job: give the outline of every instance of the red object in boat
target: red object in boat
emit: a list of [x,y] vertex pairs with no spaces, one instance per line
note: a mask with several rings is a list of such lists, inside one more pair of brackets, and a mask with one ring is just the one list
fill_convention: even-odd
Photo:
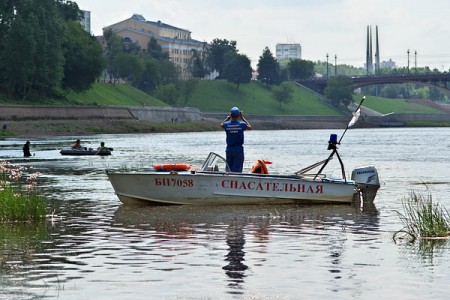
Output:
[[178,163],[176,164],[156,164],[154,165],[154,169],[157,171],[186,171],[190,169],[192,165],[183,163]]

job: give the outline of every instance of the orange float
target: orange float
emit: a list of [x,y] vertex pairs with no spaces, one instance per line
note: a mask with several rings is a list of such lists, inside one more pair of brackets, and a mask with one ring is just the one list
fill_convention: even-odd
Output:
[[268,174],[268,170],[266,164],[272,164],[272,162],[271,161],[259,159],[259,160],[256,161],[252,167],[250,173],[267,174]]
[[154,165],[154,169],[157,171],[186,171],[190,169],[192,165],[183,163],[178,163],[176,164],[156,164]]

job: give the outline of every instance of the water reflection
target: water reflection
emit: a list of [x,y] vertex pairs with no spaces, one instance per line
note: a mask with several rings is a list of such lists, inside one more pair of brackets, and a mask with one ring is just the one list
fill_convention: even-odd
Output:
[[[115,212],[113,222],[115,227],[122,227],[128,230],[139,230],[141,236],[157,238],[162,241],[178,240],[186,245],[176,245],[182,248],[188,246],[193,239],[197,243],[210,242],[214,239],[215,248],[224,249],[225,265],[220,265],[228,278],[227,285],[230,294],[240,294],[245,292],[245,278],[254,273],[248,269],[263,267],[265,263],[268,245],[279,239],[295,239],[300,240],[291,246],[300,248],[294,249],[282,248],[290,246],[284,242],[272,249],[287,253],[296,252],[300,255],[308,255],[302,252],[302,246],[296,244],[303,240],[314,248],[320,249],[324,238],[328,247],[330,281],[340,279],[342,266],[341,257],[349,250],[347,233],[357,234],[357,242],[362,243],[379,239],[379,214],[374,204],[362,207],[355,205],[306,205],[302,206],[290,205],[248,206],[204,206],[200,207],[180,206],[146,207],[120,206]],[[248,250],[261,256],[257,261],[247,262],[245,257]],[[220,259],[211,253],[210,255]]]
[[226,243],[229,247],[228,252],[225,260],[229,263],[223,267],[227,276],[231,279],[230,286],[239,286],[239,284],[243,283],[243,279],[245,276],[244,271],[249,268],[243,263],[245,254],[244,248],[245,242],[245,238],[243,229],[241,224],[236,224],[238,223],[234,222],[228,226],[226,237]]
[[418,255],[431,264],[433,264],[436,257],[441,257],[444,252],[449,249],[449,240],[446,238],[440,239],[420,239],[416,245],[416,251]]
[[399,243],[403,253],[402,257],[410,259],[412,253],[415,257],[419,257],[425,265],[431,266],[435,265],[435,260],[442,258],[443,254],[450,249],[450,242],[448,238],[419,238],[412,242],[409,241],[409,239],[401,240],[397,239],[396,242]]
[[[130,206],[120,205],[114,213],[114,225],[146,229],[151,228],[169,235],[176,235],[187,230],[191,233],[195,233],[195,229],[198,225],[215,227],[219,224],[227,226],[227,232],[233,232],[242,231],[245,226],[250,224],[254,225],[255,236],[257,236],[262,240],[268,239],[269,231],[275,229],[281,229],[275,225],[287,226],[300,229],[304,226],[310,226],[320,229],[331,226],[339,225],[353,233],[365,234],[370,233],[376,234],[379,229],[379,214],[376,205],[372,204],[363,207],[347,205],[301,205],[219,206]],[[230,233],[230,238],[234,236]]]
[[[120,204],[104,172],[106,168],[151,167],[153,163],[181,160],[199,165],[209,151],[223,152],[223,136],[216,133],[94,136],[82,138],[95,146],[102,140],[114,140],[114,153],[110,158],[62,157],[58,150],[74,141],[72,137],[55,137],[34,141],[36,156],[24,161],[21,150],[22,141],[0,141],[1,156],[17,163],[33,166],[43,174],[41,185],[56,216],[52,221],[34,227],[3,227],[0,231],[0,298],[27,299],[38,297],[73,299],[88,298],[93,295],[100,299],[125,299],[131,289],[143,299],[151,290],[153,298],[219,299],[228,297],[289,299],[301,289],[303,298],[313,299],[332,298],[373,298],[374,290],[386,298],[414,296],[418,298],[446,298],[445,279],[449,269],[448,256],[450,246],[448,241],[426,241],[396,245],[391,240],[392,233],[403,226],[394,211],[401,209],[400,199],[419,179],[412,175],[419,170],[424,182],[448,182],[447,176],[449,148],[443,148],[436,141],[447,141],[450,133],[448,129],[357,130],[348,135],[343,153],[348,168],[366,162],[377,166],[385,184],[380,191],[374,204],[353,205],[182,207],[125,207]],[[328,153],[320,136],[328,139],[329,131],[306,131],[252,132],[248,140],[248,161],[264,157],[272,159],[271,171],[275,173],[292,173],[312,162],[322,160]],[[434,195],[448,205],[449,185],[436,183]],[[340,169],[330,165],[326,175],[339,175]],[[424,278],[430,278],[426,287],[420,285]]]

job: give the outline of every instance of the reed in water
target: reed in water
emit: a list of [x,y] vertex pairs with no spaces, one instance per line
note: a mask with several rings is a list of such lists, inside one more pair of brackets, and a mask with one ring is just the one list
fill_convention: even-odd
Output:
[[394,240],[399,233],[403,233],[409,235],[414,241],[418,238],[431,238],[448,237],[450,234],[450,215],[446,208],[442,206],[438,203],[433,201],[432,196],[430,194],[426,196],[416,192],[411,192],[410,196],[402,199],[404,213],[397,212],[399,215],[402,222],[405,227],[394,234]]
[[29,221],[34,221],[46,218],[47,200],[37,191],[37,178],[41,173],[36,172],[25,175],[26,168],[22,166],[15,166],[4,160],[0,160],[0,222]]

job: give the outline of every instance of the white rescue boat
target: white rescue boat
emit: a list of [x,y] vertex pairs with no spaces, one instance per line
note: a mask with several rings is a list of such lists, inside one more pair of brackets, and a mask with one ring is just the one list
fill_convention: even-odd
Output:
[[[235,173],[229,172],[224,158],[215,153],[211,152],[200,169],[180,172],[174,171],[165,172],[151,171],[140,172],[136,171],[118,171],[108,170],[107,175],[119,199],[124,203],[144,203],[156,205],[170,204],[181,205],[212,205],[245,204],[281,204],[304,203],[350,203],[361,200],[372,202],[380,185],[376,168],[372,166],[359,167],[353,170],[351,180],[344,178],[333,179],[321,174],[305,174],[313,168],[326,163],[325,161],[315,164],[292,175],[280,175],[253,173]],[[266,167],[263,160],[257,160],[252,170],[265,173]]]

